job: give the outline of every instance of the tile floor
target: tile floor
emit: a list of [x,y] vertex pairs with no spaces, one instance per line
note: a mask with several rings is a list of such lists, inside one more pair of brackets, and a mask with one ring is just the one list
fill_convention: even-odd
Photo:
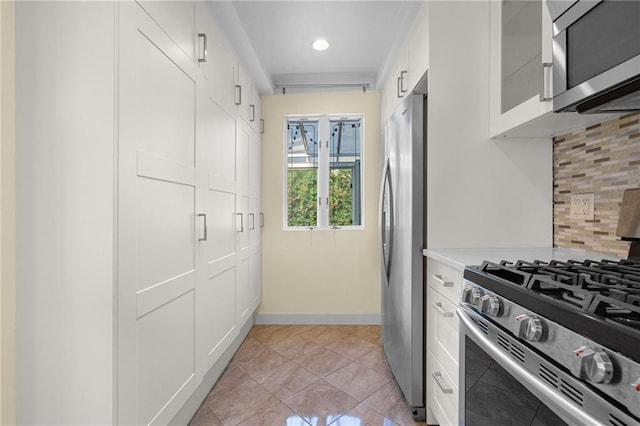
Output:
[[248,425],[283,426],[366,426],[371,425],[396,426],[413,426],[426,424],[414,422],[397,386],[390,373],[383,358],[379,326],[309,326],[255,325],[227,368],[191,421],[190,426]]

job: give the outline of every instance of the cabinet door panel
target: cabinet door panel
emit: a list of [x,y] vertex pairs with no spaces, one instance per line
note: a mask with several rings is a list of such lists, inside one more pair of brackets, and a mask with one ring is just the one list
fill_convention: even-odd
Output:
[[194,166],[194,142],[193,137],[195,109],[194,99],[195,93],[195,83],[182,69],[172,61],[146,37],[140,36],[137,40],[137,63],[135,81],[135,98],[139,100],[142,110],[136,114],[139,119],[131,131],[135,132],[136,148],[179,163]]
[[199,334],[198,339],[200,346],[198,359],[202,365],[197,368],[202,374],[206,373],[219,358],[235,336],[236,306],[236,270],[235,263],[222,265],[219,262],[213,266],[223,266],[222,271],[216,271],[198,287],[199,306],[203,307],[198,313]]
[[195,6],[193,1],[160,1],[136,0],[140,5],[167,34],[172,40],[189,58],[193,59],[195,54],[194,40],[195,18]]
[[138,409],[137,424],[166,424],[195,389],[194,364],[194,291],[192,290],[160,309],[155,310],[137,321],[137,351],[140,362],[138,366],[137,385]]
[[195,389],[195,249],[195,87],[194,74],[184,53],[137,3],[122,3],[120,7],[120,36],[118,230],[118,424],[167,424]]
[[[211,96],[211,91],[198,90],[198,116],[196,133],[197,145],[196,169],[197,195],[196,205],[198,214],[205,217],[198,217],[198,257],[196,314],[197,328],[197,376],[200,381],[211,367],[219,358],[237,333],[236,320],[236,283],[237,279],[236,232],[236,122]],[[204,227],[206,222],[206,236]]]
[[243,253],[247,256],[241,256],[237,263],[237,316],[238,314],[237,325],[241,327],[249,317],[253,310],[250,288],[250,262],[247,249]]
[[250,158],[251,132],[246,125],[238,123],[236,137],[236,175],[237,193],[244,195],[250,195],[250,168],[251,160]]
[[179,184],[153,179],[138,177],[136,184],[137,202],[136,209],[137,224],[136,228],[137,258],[136,290],[139,291],[157,285],[163,285],[173,278],[195,269],[193,204],[195,195],[193,186]]
[[198,141],[198,166],[200,178],[208,178],[208,183],[205,179],[200,182],[204,187],[214,190],[236,193],[236,120],[226,112],[207,95],[199,104],[197,137]]
[[[218,104],[227,111],[235,111],[234,99],[235,93],[234,89],[236,61],[234,56],[230,52],[224,35],[216,24],[209,6],[204,2],[198,2],[196,5],[197,33],[206,35],[207,51],[206,61],[197,63],[204,79],[202,86],[208,95]],[[204,40],[198,40],[199,45],[197,54],[199,58],[203,57]]]
[[260,304],[262,292],[261,291],[261,271],[262,267],[261,254],[261,248],[259,244],[251,248],[251,253],[249,261],[250,272],[249,281],[249,298],[251,302],[250,304],[251,310],[255,309]]
[[250,255],[249,246],[249,204],[250,200],[248,196],[238,196],[237,201],[237,212],[242,214],[241,218],[242,224],[238,223],[236,228],[237,234],[236,241],[237,257],[236,261],[237,269],[237,300],[238,306],[237,310],[238,316],[238,325],[241,326],[248,318],[252,311],[251,306],[250,283],[250,264],[249,259]]

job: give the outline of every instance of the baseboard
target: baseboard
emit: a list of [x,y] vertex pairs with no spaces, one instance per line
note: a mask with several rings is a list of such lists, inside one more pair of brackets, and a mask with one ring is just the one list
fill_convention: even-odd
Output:
[[254,316],[249,320],[242,326],[238,335],[216,363],[210,369],[205,375],[201,383],[183,406],[169,423],[169,425],[178,425],[183,426],[188,424],[206,397],[226,368],[233,356],[244,340],[254,324]]
[[271,325],[279,324],[294,325],[380,325],[381,318],[379,313],[361,314],[304,314],[300,313],[286,314],[273,314],[265,313],[256,315],[256,324]]

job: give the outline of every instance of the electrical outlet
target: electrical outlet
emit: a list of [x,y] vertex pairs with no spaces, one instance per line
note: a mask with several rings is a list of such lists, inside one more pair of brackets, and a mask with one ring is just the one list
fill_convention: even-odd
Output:
[[594,193],[588,194],[581,194],[571,195],[570,218],[573,219],[594,220]]

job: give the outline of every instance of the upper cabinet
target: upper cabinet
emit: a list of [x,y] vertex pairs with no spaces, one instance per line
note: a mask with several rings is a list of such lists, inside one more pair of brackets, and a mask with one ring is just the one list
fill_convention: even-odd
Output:
[[417,22],[408,38],[409,42],[407,49],[408,57],[408,64],[407,87],[411,88],[415,88],[428,68],[428,52],[429,46],[427,17],[428,5],[424,4],[417,18]]
[[575,113],[553,113],[552,20],[545,0],[503,0],[491,2],[490,23],[490,137],[537,138],[547,138],[609,119],[615,116],[611,114],[582,115]]
[[491,110],[490,131],[492,137],[500,135],[510,130],[553,111],[551,71],[552,54],[551,21],[545,2],[538,0],[516,1],[504,0],[491,3],[490,86],[491,93],[490,106]]
[[194,9],[194,3],[189,1],[169,1],[161,2],[145,0],[141,0],[137,2],[150,16],[167,34],[174,43],[192,60],[195,55],[195,50],[193,32],[195,18]]
[[388,76],[384,84],[381,96],[381,106],[382,124],[391,115],[395,108],[408,94],[412,93],[418,83],[422,78],[428,67],[428,4],[426,1],[422,6],[403,43],[397,51]]
[[235,101],[240,118],[250,125],[251,129],[260,133],[260,123],[262,111],[260,95],[242,64],[238,62],[237,67],[235,91]]
[[197,43],[196,50],[197,62],[202,78],[199,83],[211,98],[220,106],[227,111],[234,111],[235,93],[234,89],[235,79],[235,71],[237,67],[236,59],[230,48],[225,44],[223,35],[216,24],[207,4],[203,2],[196,2],[196,23]]
[[399,50],[396,57],[392,71],[386,80],[381,98],[383,118],[386,118],[391,115],[395,108],[409,91],[408,71],[408,50],[405,43]]

